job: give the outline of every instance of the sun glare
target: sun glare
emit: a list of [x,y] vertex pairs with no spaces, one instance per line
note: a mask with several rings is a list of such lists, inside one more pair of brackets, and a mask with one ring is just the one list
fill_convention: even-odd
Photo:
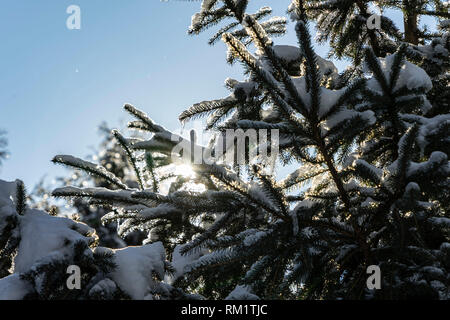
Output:
[[179,164],[181,165],[176,165],[175,168],[174,172],[176,175],[180,175],[187,178],[193,178],[195,175],[195,173],[193,169],[190,165],[186,164]]

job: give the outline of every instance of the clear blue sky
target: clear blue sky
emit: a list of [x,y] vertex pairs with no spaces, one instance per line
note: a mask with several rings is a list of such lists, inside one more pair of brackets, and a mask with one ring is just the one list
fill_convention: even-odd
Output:
[[[190,37],[186,33],[191,17],[200,7],[200,1],[118,0],[3,0],[0,15],[0,38],[2,42],[0,53],[0,127],[7,130],[11,156],[0,169],[0,178],[8,180],[20,178],[31,188],[46,174],[49,178],[68,173],[50,162],[55,154],[69,154],[84,157],[92,153],[90,147],[98,146],[99,138],[97,132],[98,125],[103,121],[114,127],[119,126],[121,120],[129,119],[122,109],[123,103],[131,103],[147,112],[154,120],[171,129],[180,128],[177,117],[185,108],[199,101],[223,97],[228,94],[222,83],[226,77],[242,78],[239,66],[229,67],[225,61],[225,47],[221,42],[213,47],[207,45],[207,39],[215,29],[196,37]],[[81,7],[82,30],[68,30],[66,26],[66,9],[71,3]],[[254,0],[249,7],[253,10],[267,4],[272,6],[276,15],[284,15],[290,0]],[[285,38],[276,38],[276,44],[297,44],[291,23]],[[318,53],[324,56],[328,48],[319,48]]]

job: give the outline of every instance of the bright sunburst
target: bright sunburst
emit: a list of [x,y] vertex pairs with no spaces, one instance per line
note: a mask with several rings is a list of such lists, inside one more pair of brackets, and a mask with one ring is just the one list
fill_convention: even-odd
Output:
[[195,175],[195,173],[193,169],[190,165],[186,164],[180,164],[175,166],[174,173],[176,175],[180,175],[186,178],[193,178]]

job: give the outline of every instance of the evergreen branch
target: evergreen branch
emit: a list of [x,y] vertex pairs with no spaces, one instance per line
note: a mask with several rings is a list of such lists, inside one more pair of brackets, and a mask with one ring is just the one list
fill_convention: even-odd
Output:
[[357,159],[355,162],[355,167],[354,167],[358,176],[371,182],[376,185],[380,185],[382,181],[381,178],[382,178],[382,174],[381,170],[361,159]]
[[418,125],[414,125],[414,126],[410,128],[400,140],[398,146],[398,162],[396,176],[398,179],[396,182],[397,190],[400,190],[406,183],[406,174],[409,167],[413,150],[413,145],[417,139],[418,131]]
[[389,86],[383,72],[379,63],[378,59],[374,53],[369,47],[365,51],[365,55],[367,64],[370,70],[373,72],[374,76],[380,85],[382,89],[385,94],[390,94]]
[[233,213],[229,212],[224,214],[221,218],[214,222],[214,223],[211,227],[189,243],[184,245],[183,246],[180,251],[182,255],[186,254],[190,251],[191,251],[195,248],[199,248],[202,244],[203,243],[209,239],[210,239],[220,231],[229,220]]
[[19,179],[16,183],[16,195],[15,193],[16,199],[16,211],[19,215],[23,215],[25,213],[26,207],[26,200],[27,198],[26,191],[24,183],[20,180]]
[[400,74],[401,68],[403,65],[407,47],[406,45],[402,45],[399,49],[395,55],[394,60],[392,64],[392,69],[389,83],[391,92],[393,91],[395,87]]
[[113,130],[112,133],[122,147],[126,153],[131,164],[134,170],[141,190],[144,190],[144,186],[139,169],[138,170],[136,159],[133,153],[130,148],[130,146],[127,140],[120,134],[118,130]]
[[128,121],[127,127],[131,129],[134,129],[142,131],[153,132],[144,122],[140,121],[130,121],[129,123]]
[[160,126],[155,124],[145,113],[137,109],[133,106],[129,104],[125,104],[124,107],[125,110],[143,122],[147,126],[149,131],[154,132],[164,132],[165,130],[164,128]]
[[166,196],[153,192],[144,191],[141,191],[137,192],[133,192],[131,195],[132,198],[139,199],[149,200],[159,202],[170,202],[170,198]]
[[[367,32],[369,36],[370,43],[373,49],[376,56],[381,56],[380,44],[376,36],[375,30],[373,29],[368,29],[367,27]],[[357,0],[356,2],[358,7],[360,11],[360,15],[362,15],[365,19],[369,19],[370,14],[367,9],[367,6],[365,2],[361,0]]]
[[322,167],[314,166],[309,166],[305,164],[300,168],[296,170],[279,183],[281,188],[289,190],[293,187],[297,185],[301,185],[311,179],[328,171]]
[[207,114],[217,110],[230,108],[235,107],[238,102],[234,97],[231,96],[224,99],[215,100],[211,101],[204,101],[193,105],[187,110],[183,111],[179,117],[180,121],[192,120],[199,116]]
[[224,169],[216,166],[204,166],[205,170],[203,174],[207,174],[211,175],[217,179],[225,185],[238,193],[251,202],[262,208],[268,212],[272,214],[283,221],[288,222],[290,219],[285,216],[280,214],[277,210],[275,210],[266,204],[262,201],[251,195],[248,191],[242,184],[240,180],[233,179],[230,175],[226,173]]
[[359,79],[355,81],[352,84],[346,88],[344,92],[335,103],[334,105],[330,107],[327,111],[322,114],[319,114],[319,120],[321,121],[326,119],[330,117],[334,114],[340,111],[341,107],[350,100],[354,98],[365,88],[366,84],[366,83],[365,79]]
[[253,165],[252,170],[253,172],[261,183],[262,190],[268,199],[272,200],[281,210],[284,215],[288,215],[287,210],[287,204],[285,200],[284,196],[281,190],[276,186],[274,181],[269,177],[265,174],[261,172],[261,168],[257,165]]
[[300,113],[304,115],[308,114],[308,111],[304,102],[300,96],[298,91],[293,82],[291,78],[281,63],[279,57],[277,57],[272,47],[272,41],[268,37],[264,30],[252,16],[246,15],[244,19],[245,24],[246,28],[253,39],[255,44],[261,51],[265,53],[276,70],[280,75],[284,85],[288,91],[293,100],[292,104]]
[[257,77],[262,85],[266,88],[269,95],[273,101],[280,109],[284,113],[291,123],[296,124],[298,123],[294,117],[295,111],[291,106],[287,104],[282,93],[275,83],[276,81],[271,74],[259,66],[256,60],[247,50],[244,45],[230,34],[225,33],[222,38],[223,40],[228,46],[234,55],[240,58],[253,72]]
[[122,190],[114,191],[109,190],[104,188],[88,188],[66,187],[61,188],[57,188],[52,192],[52,196],[57,197],[82,198],[90,198],[106,202],[121,203],[125,204],[138,205],[145,205],[145,203],[131,198],[131,191]]
[[82,160],[81,159],[66,155],[56,155],[51,161],[56,164],[62,164],[74,168],[79,169],[90,174],[98,177],[107,181],[113,185],[124,190],[128,187],[118,178],[112,173],[102,166],[94,164],[90,162]]
[[153,157],[151,153],[150,152],[146,152],[145,154],[145,158],[146,168],[149,172],[151,176],[153,183],[153,192],[158,192],[158,183],[155,172],[155,162]]
[[215,44],[222,36],[225,32],[228,32],[233,29],[240,24],[238,23],[240,22],[234,22],[230,24],[221,28],[214,36],[209,39],[208,44],[211,45]]
[[315,119],[317,116],[318,111],[320,107],[320,80],[319,71],[317,67],[317,58],[312,46],[310,34],[304,22],[298,21],[295,27],[299,44],[302,50],[302,54],[305,56],[306,62],[306,72],[305,77],[308,91],[310,91],[311,99],[310,113],[312,118]]
[[232,12],[225,6],[215,10],[202,10],[202,12],[198,13],[194,17],[196,18],[191,25],[188,30],[188,34],[198,34],[204,30],[212,26],[217,24],[224,19],[228,17],[233,17]]

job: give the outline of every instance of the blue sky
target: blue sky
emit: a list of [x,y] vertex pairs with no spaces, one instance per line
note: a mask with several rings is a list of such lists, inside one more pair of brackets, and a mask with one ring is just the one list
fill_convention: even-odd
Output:
[[[0,13],[0,38],[2,42],[0,53],[0,127],[8,132],[10,157],[0,169],[0,178],[8,180],[21,178],[30,188],[45,175],[50,179],[54,176],[68,174],[65,170],[54,165],[50,161],[55,154],[70,154],[85,158],[99,142],[97,127],[103,120],[113,127],[119,127],[130,118],[122,110],[123,103],[130,103],[144,110],[156,121],[170,129],[180,128],[177,117],[184,109],[199,101],[219,98],[228,94],[222,83],[227,76],[242,79],[239,66],[230,67],[225,61],[225,47],[221,42],[213,47],[206,44],[212,30],[194,38],[186,34],[192,14],[200,8],[200,1],[118,0],[2,0],[2,9]],[[73,3],[81,7],[82,30],[67,30],[66,25],[66,8]],[[250,5],[251,11],[268,4],[273,7],[275,15],[284,15],[290,0],[253,0]],[[292,24],[290,23],[286,37],[276,39],[276,44],[297,44]],[[328,50],[325,46],[317,50],[323,57]]]
[[[129,119],[122,109],[123,103],[131,103],[144,110],[156,121],[171,129],[179,128],[177,117],[184,109],[197,102],[224,96],[227,92],[223,85],[224,79],[229,76],[240,78],[239,67],[230,67],[225,62],[225,47],[221,42],[212,48],[206,42],[212,31],[197,37],[189,37],[186,33],[192,14],[199,10],[200,2],[178,1],[161,2],[157,0],[69,0],[3,0],[0,15],[0,25],[2,44],[0,56],[0,127],[8,132],[10,157],[0,170],[0,178],[8,180],[20,178],[30,187],[46,174],[50,177],[66,174],[65,170],[54,165],[50,161],[53,156],[60,153],[86,157],[98,143],[97,127],[103,120],[116,127]],[[76,3],[81,9],[81,30],[67,30],[66,25],[66,7]],[[277,1],[275,7],[277,15],[283,14],[290,0]],[[256,0],[252,6],[256,8],[266,2]]]

